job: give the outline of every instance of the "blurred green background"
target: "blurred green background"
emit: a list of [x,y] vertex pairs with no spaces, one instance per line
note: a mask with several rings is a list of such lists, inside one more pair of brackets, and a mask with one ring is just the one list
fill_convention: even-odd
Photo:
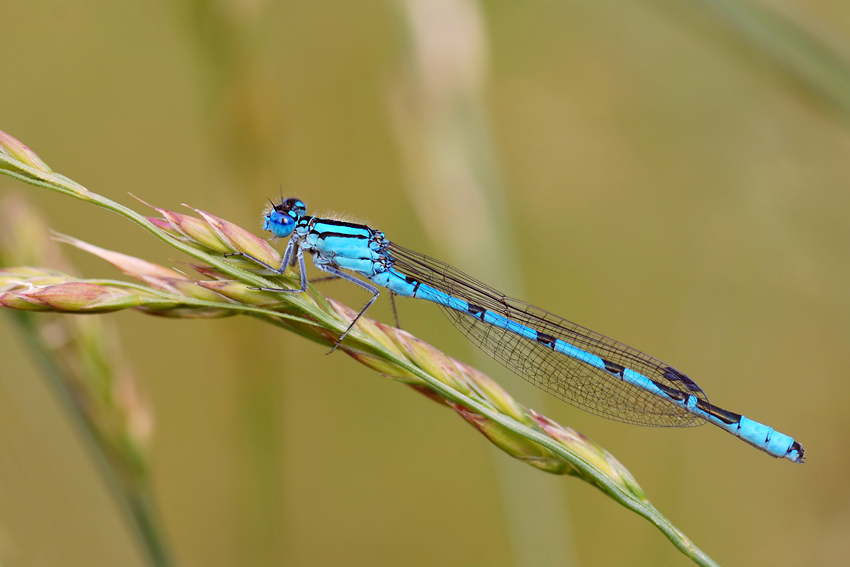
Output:
[[[668,431],[628,426],[592,416],[540,394],[498,366],[488,365],[433,306],[400,301],[402,326],[447,352],[484,368],[522,402],[587,435],[616,455],[637,478],[656,507],[719,563],[727,565],[834,565],[847,560],[850,527],[848,372],[845,359],[850,342],[850,77],[846,60],[850,7],[846,2],[525,1],[274,2],[259,0],[162,3],[28,0],[2,6],[4,55],[0,61],[0,127],[33,148],[53,169],[112,199],[135,206],[127,191],[172,211],[187,203],[259,231],[260,211],[268,197],[299,195],[314,212],[342,211],[385,231],[391,240],[437,257],[538,305],[661,358],[696,378],[714,403],[794,435],[808,451],[805,466],[773,460],[712,427]],[[155,414],[152,463],[157,502],[176,562],[182,565],[458,565],[685,565],[689,562],[652,526],[577,479],[546,476],[500,454],[452,413],[346,358],[250,319],[164,320],[129,312],[111,316]],[[10,323],[0,329],[0,560],[5,565],[142,565],[145,561],[79,436]],[[177,254],[124,220],[94,207],[2,177],[0,193],[22,192],[42,209],[54,230],[167,265]],[[86,276],[118,277],[113,268],[74,250],[67,253]],[[365,294],[332,281],[323,291],[357,306]],[[392,315],[384,299],[370,314],[389,323]]]

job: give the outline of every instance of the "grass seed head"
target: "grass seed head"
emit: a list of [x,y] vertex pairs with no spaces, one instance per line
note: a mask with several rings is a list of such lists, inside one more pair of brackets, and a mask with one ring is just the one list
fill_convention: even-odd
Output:
[[281,261],[279,253],[263,239],[237,225],[206,212],[198,209],[193,209],[198,213],[220,239],[231,247],[232,251],[245,253],[269,265],[277,267]]
[[159,208],[155,208],[171,225],[175,229],[185,237],[207,249],[223,254],[233,252],[232,248],[227,244],[221,240],[207,223],[194,217]]
[[546,448],[517,434],[501,425],[469,409],[454,403],[450,403],[456,412],[475,427],[493,443],[511,456],[539,469],[554,474],[564,474],[569,465],[565,460]]
[[85,282],[67,282],[46,286],[32,287],[23,291],[15,292],[8,292],[4,295],[13,294],[25,302],[54,311],[85,313],[94,313],[115,311],[138,306],[142,303],[141,298],[136,294]]
[[52,170],[35,152],[12,136],[0,130],[0,152],[14,158],[24,164],[47,174],[53,174]]

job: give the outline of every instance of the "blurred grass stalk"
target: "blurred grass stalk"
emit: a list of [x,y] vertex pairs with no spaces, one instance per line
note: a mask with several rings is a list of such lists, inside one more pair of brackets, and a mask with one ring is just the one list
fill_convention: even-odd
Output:
[[[510,228],[511,224],[490,137],[485,103],[488,51],[485,22],[477,0],[394,0],[405,39],[403,67],[389,93],[391,119],[405,170],[407,193],[430,239],[453,264],[463,266],[477,277],[521,298],[522,294],[516,250]],[[542,483],[530,469],[520,468],[494,451],[493,462],[500,486],[504,520],[516,566],[538,567],[573,565],[577,563],[566,506],[567,500],[561,483]],[[545,406],[542,392],[532,391],[524,395],[535,408]],[[475,349],[475,364],[495,366],[487,356]]]
[[[234,186],[278,187],[283,152],[280,145],[287,124],[282,125],[282,95],[263,60],[264,30],[272,3],[262,0],[184,0],[168,4],[188,41],[193,46],[199,72],[199,88],[204,97],[204,121],[217,158],[218,172],[210,178],[217,201],[232,199],[227,189]],[[284,490],[279,481],[284,475],[285,435],[279,417],[282,411],[286,368],[272,363],[270,349],[256,349],[257,334],[232,329],[225,332],[234,352],[254,352],[250,357],[240,357],[238,364],[245,372],[234,384],[237,426],[234,450],[240,457],[235,463],[240,494],[236,502],[238,520],[236,524],[238,551],[246,564],[257,565],[281,564],[286,555],[279,536],[285,530],[286,506]]]
[[[149,471],[149,447],[153,424],[151,411],[121,353],[116,331],[106,320],[90,317],[68,317],[17,310],[7,310],[77,425],[115,498],[137,536],[150,564],[167,567],[171,562],[152,498]],[[48,266],[70,272],[70,267],[54,242],[48,239],[48,229],[43,220],[21,196],[10,195],[0,200],[0,268],[25,265]]]
[[669,11],[679,11],[688,6],[697,13],[708,15],[747,46],[763,54],[786,75],[847,119],[850,118],[850,55],[847,44],[839,41],[838,37],[830,37],[822,25],[801,20],[800,14],[783,14],[781,4],[771,6],[761,0],[693,0],[689,3],[667,0],[654,0],[662,5]]
[[[140,284],[108,280],[82,280],[58,271],[29,267],[0,269],[0,307],[24,311],[50,311],[68,313],[99,313],[133,308],[150,314],[180,318],[211,318],[234,314],[250,315],[330,347],[350,323],[356,312],[310,289],[308,293],[286,294],[258,291],[256,287],[298,286],[293,276],[263,276],[242,267],[257,269],[255,265],[240,259],[224,259],[223,252],[244,252],[272,266],[280,263],[280,255],[266,241],[229,222],[199,210],[199,218],[157,208],[162,217],[147,218],[52,171],[32,150],[0,131],[0,174],[94,204],[124,216],[167,244],[206,264],[192,267],[208,279],[197,280],[170,269],[66,237],[62,240],[97,255],[144,283]],[[510,395],[483,374],[447,356],[406,332],[362,318],[338,348],[368,367],[404,383],[457,412],[504,452],[542,471],[579,477],[654,524],[680,551],[701,566],[717,565],[653,507],[634,478],[612,455],[577,432],[564,427],[517,403]]]

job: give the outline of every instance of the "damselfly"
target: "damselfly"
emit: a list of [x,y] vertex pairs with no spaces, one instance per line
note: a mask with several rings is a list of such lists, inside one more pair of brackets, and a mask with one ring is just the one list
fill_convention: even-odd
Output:
[[562,400],[594,414],[627,423],[652,426],[687,427],[711,423],[772,456],[802,463],[805,451],[797,441],[762,424],[710,404],[703,390],[687,375],[656,358],[527,303],[510,297],[442,262],[392,243],[383,233],[365,225],[307,215],[304,202],[289,197],[267,211],[263,228],[280,238],[290,238],[279,268],[249,257],[254,262],[280,275],[291,265],[299,264],[301,286],[297,289],[259,288],[268,291],[287,293],[307,291],[304,252],[312,253],[314,265],[320,270],[353,283],[372,293],[372,297],[338,340],[337,346],[379,295],[379,285],[400,296],[427,300],[440,305],[453,324],[483,351],[526,380]]

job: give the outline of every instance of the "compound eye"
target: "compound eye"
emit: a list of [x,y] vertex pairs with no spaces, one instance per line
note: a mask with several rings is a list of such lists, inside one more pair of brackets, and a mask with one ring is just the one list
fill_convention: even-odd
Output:
[[296,222],[292,217],[287,214],[279,212],[275,210],[270,212],[266,217],[266,220],[264,224],[264,229],[273,233],[275,237],[281,238],[285,238],[291,235],[295,227]]

